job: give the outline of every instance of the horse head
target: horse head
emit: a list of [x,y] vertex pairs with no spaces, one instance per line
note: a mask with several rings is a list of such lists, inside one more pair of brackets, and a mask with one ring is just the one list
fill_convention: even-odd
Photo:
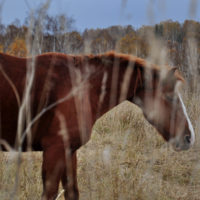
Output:
[[176,68],[170,68],[164,68],[165,73],[162,73],[163,70],[145,70],[149,72],[147,72],[142,76],[143,78],[142,84],[137,91],[133,102],[139,106],[142,110],[145,117],[150,124],[152,124],[163,137],[164,139],[172,144],[173,149],[177,151],[186,150],[190,148],[194,144],[195,138],[194,130],[187,114],[186,109],[180,94],[178,88],[181,82],[184,82],[184,79],[176,72]]

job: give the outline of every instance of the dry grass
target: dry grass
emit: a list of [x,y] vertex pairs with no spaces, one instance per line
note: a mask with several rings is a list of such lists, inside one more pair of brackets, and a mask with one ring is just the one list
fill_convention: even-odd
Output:
[[[200,151],[198,141],[198,137],[196,144],[191,150],[183,152],[174,152],[168,144],[158,135],[153,127],[146,122],[139,108],[128,102],[125,102],[118,106],[98,120],[93,128],[93,133],[90,141],[78,151],[78,181],[81,200],[110,199],[130,200],[139,199],[143,200],[150,199],[164,199],[168,200],[173,199],[200,199]],[[21,165],[19,171],[20,178],[17,191],[13,199],[21,199],[19,200],[31,199],[35,200],[40,198],[42,191],[41,169],[42,157],[42,153],[24,153],[22,156]],[[17,170],[16,155],[9,153],[1,153],[0,174],[0,199],[4,200],[8,199],[12,199],[15,185]],[[199,100],[197,95],[189,95],[185,93],[184,98],[197,135],[200,128],[200,122],[199,118],[200,114]]]
[[[79,150],[79,162],[78,175],[81,199],[131,199],[129,200],[138,199],[144,200],[149,199],[200,199],[200,151],[198,143],[191,150],[183,152],[174,152],[170,146],[164,142],[162,138],[157,134],[154,128],[145,121],[139,108],[127,102],[125,102],[104,116],[95,124],[92,137],[88,144],[83,147]],[[195,117],[197,110],[193,111],[188,112]],[[196,122],[195,130],[199,129]]]

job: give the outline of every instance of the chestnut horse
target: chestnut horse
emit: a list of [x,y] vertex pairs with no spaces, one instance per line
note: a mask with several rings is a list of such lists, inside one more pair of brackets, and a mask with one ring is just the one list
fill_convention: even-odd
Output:
[[4,152],[10,148],[20,152],[29,150],[38,151],[43,151],[42,180],[44,188],[42,198],[48,200],[55,199],[57,195],[60,180],[65,191],[64,195],[66,199],[79,199],[79,194],[77,184],[77,163],[76,150],[86,143],[90,138],[92,127],[96,120],[105,113],[125,100],[127,100],[139,106],[148,122],[152,124],[163,137],[167,141],[171,142],[174,149],[178,151],[188,149],[193,145],[195,138],[194,131],[177,87],[179,82],[184,82],[184,79],[176,72],[176,68],[170,68],[167,66],[160,67],[135,57],[111,52],[106,54],[96,55],[82,55],[77,56],[54,53],[47,53],[35,57],[25,58],[20,58],[0,53],[0,107],[1,115],[0,119],[1,129],[1,147]]

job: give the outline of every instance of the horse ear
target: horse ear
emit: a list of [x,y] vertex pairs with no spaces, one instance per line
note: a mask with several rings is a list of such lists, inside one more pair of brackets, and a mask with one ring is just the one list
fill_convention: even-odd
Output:
[[174,68],[171,68],[167,74],[167,77],[171,78],[170,77],[172,78],[174,76],[175,72],[177,69],[177,67],[172,67]]
[[170,69],[167,73],[163,82],[163,85],[168,85],[166,84],[172,85],[170,84],[174,85],[177,79],[176,78],[174,75],[176,70],[177,70],[177,67],[174,67]]
[[168,71],[165,79],[166,81],[169,80],[170,80],[174,79],[174,75],[176,70],[177,70],[177,67],[174,67],[172,68]]

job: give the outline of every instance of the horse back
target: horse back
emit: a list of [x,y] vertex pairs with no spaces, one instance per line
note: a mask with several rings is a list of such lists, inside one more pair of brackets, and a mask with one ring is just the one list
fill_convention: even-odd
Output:
[[[0,63],[1,67],[0,72],[0,103],[1,119],[1,139],[6,140],[11,147],[16,148],[16,141],[17,127],[18,125],[22,126],[22,132],[24,132],[28,123],[32,120],[45,108],[46,108],[65,96],[71,88],[71,84],[68,63],[69,58],[63,54],[53,54],[49,53],[32,58],[20,58],[11,56],[4,54],[0,54]],[[33,150],[42,150],[40,140],[46,134],[55,116],[56,105],[46,112],[36,121],[32,127],[32,146]],[[30,99],[30,103],[26,110],[24,120],[18,124],[19,109],[23,102],[25,95],[28,95]],[[31,75],[27,75],[30,69],[32,65],[35,69],[33,82],[30,83]],[[24,152],[27,148],[27,136],[22,145]],[[30,92],[27,92],[27,84],[31,84]],[[1,149],[6,150],[3,145]]]

